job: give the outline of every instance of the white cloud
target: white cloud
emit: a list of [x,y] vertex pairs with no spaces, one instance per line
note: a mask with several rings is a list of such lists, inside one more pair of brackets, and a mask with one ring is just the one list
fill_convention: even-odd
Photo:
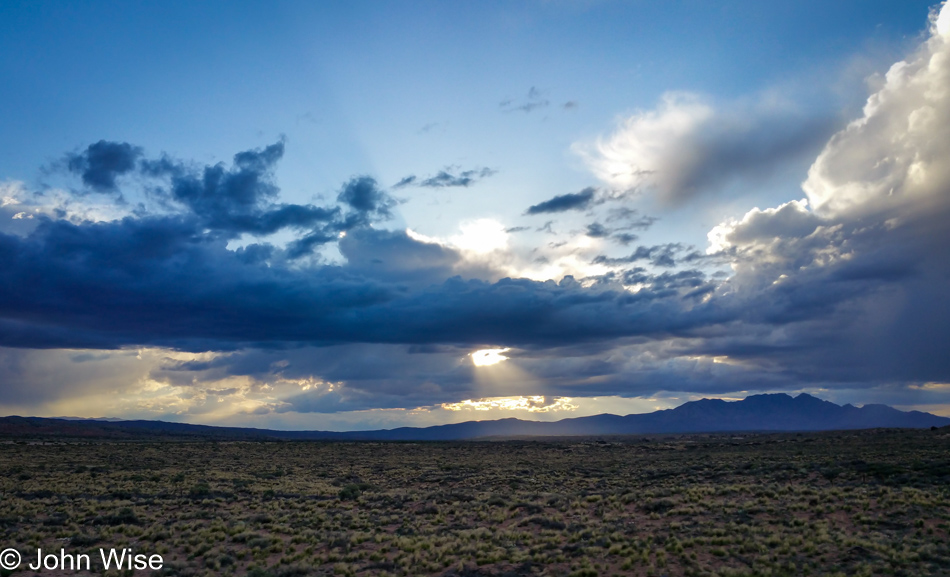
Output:
[[714,116],[714,110],[695,94],[665,93],[657,110],[639,112],[619,121],[617,130],[607,138],[601,138],[593,145],[574,144],[574,149],[583,157],[597,177],[612,185],[625,188],[634,187],[646,181],[654,180],[664,188],[675,188],[677,175],[669,170],[668,165],[680,144],[694,136],[698,130]]
[[591,143],[576,143],[573,147],[598,178],[612,186],[623,188],[647,187],[654,191],[661,202],[670,205],[679,204],[699,194],[711,192],[738,178],[762,179],[783,163],[813,149],[827,136],[832,124],[821,118],[806,118],[790,104],[773,96],[764,97],[753,103],[740,103],[718,108],[699,95],[681,92],[670,92],[663,95],[656,110],[639,111],[620,120],[614,132]]
[[803,187],[816,211],[821,215],[857,217],[913,204],[920,208],[946,201],[947,186],[950,182],[950,136],[947,131],[950,124],[950,32],[946,32],[949,9],[945,6],[932,21],[931,36],[912,57],[893,65],[887,73],[882,87],[868,98],[862,116],[833,137],[812,166]]
[[708,234],[709,243],[708,254],[713,254],[754,241],[770,242],[774,240],[789,237],[800,238],[812,233],[822,222],[808,210],[808,202],[806,198],[798,201],[791,201],[774,208],[763,209],[753,208],[740,220],[731,220],[714,227]]
[[661,202],[668,205],[680,204],[697,195],[715,191],[736,179],[761,179],[785,162],[813,149],[826,137],[832,125],[821,118],[806,118],[792,105],[774,96],[766,96],[753,103],[739,103],[718,109],[700,95],[683,92],[667,92],[655,110],[639,111],[621,120],[613,133],[592,143],[575,143],[573,148],[584,160],[597,177],[614,187],[627,188],[645,187],[653,190]]
[[592,259],[602,251],[603,242],[576,231],[565,234],[565,240],[533,248],[513,242],[514,238],[501,222],[490,218],[462,221],[459,226],[459,233],[445,238],[431,237],[407,228],[406,235],[416,242],[449,249],[458,259],[453,265],[453,274],[458,274],[466,278],[482,278],[488,280],[496,280],[503,277],[526,278],[539,281],[552,280],[558,281],[569,275],[579,278],[604,274],[610,268],[600,264],[591,264]]
[[[869,235],[873,226],[875,234],[883,235],[950,208],[950,132],[950,33],[940,33],[942,23],[950,19],[950,8],[945,7],[932,17],[931,35],[915,54],[891,67],[882,86],[869,97],[861,117],[833,136],[812,165],[802,186],[808,198],[765,210],[753,208],[742,219],[724,222],[709,232],[710,252],[733,249],[754,251],[764,259],[767,252],[774,254],[781,244],[824,232],[825,242],[846,250],[854,249],[852,235]],[[912,243],[932,231],[921,231],[920,235],[901,238]]]

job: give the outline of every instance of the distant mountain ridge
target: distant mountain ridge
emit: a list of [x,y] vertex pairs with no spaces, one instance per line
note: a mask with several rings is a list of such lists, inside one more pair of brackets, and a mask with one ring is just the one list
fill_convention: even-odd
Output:
[[147,437],[195,437],[219,439],[430,441],[466,440],[495,437],[523,437],[621,435],[667,433],[700,433],[754,431],[813,431],[881,428],[921,428],[949,426],[950,419],[919,411],[904,412],[885,405],[874,404],[857,407],[849,404],[842,406],[803,393],[795,397],[783,393],[754,395],[740,401],[709,399],[688,402],[676,408],[623,416],[608,414],[563,419],[555,422],[526,421],[513,418],[485,421],[475,421],[427,427],[406,427],[382,430],[343,432],[317,431],[281,431],[262,429],[183,424],[158,421],[84,420],[10,416],[0,418],[0,437],[23,437],[28,436],[132,438]]

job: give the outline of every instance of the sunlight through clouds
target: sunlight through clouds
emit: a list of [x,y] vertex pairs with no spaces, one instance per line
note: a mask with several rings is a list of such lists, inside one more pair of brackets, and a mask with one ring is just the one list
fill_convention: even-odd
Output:
[[489,366],[497,364],[508,359],[503,353],[508,352],[511,348],[498,348],[496,349],[484,349],[471,353],[472,360],[475,366]]
[[467,221],[460,224],[460,234],[453,236],[450,240],[453,245],[464,251],[468,251],[478,254],[483,254],[507,248],[509,235],[502,224],[496,220],[488,218],[483,218],[472,221]]
[[508,397],[502,397],[479,399],[469,399],[454,403],[442,403],[439,408],[450,411],[486,411],[495,410],[518,411],[516,410],[538,413],[565,411],[574,411],[579,407],[572,403],[573,399],[569,397],[548,397],[536,395],[534,396]]

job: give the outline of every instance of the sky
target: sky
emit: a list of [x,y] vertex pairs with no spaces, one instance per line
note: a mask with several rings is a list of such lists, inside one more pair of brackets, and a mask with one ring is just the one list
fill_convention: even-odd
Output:
[[360,430],[510,417],[549,420],[601,413],[646,413],[705,397],[736,399],[764,392],[808,393],[842,404],[880,403],[950,416],[950,226],[950,8],[918,1],[670,1],[528,0],[468,3],[420,2],[0,2],[0,414],[130,418],[285,429]]

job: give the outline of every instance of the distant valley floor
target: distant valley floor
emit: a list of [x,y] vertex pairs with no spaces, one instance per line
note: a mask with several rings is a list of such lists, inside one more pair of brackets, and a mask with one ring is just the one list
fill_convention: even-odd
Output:
[[0,533],[5,546],[16,547],[27,560],[38,549],[75,552],[127,547],[164,556],[163,575],[243,575],[283,577],[311,575],[550,575],[554,576],[667,575],[945,575],[950,573],[950,431],[943,429],[752,435],[682,435],[534,442],[353,443],[349,442],[150,442],[18,440],[0,444]]

